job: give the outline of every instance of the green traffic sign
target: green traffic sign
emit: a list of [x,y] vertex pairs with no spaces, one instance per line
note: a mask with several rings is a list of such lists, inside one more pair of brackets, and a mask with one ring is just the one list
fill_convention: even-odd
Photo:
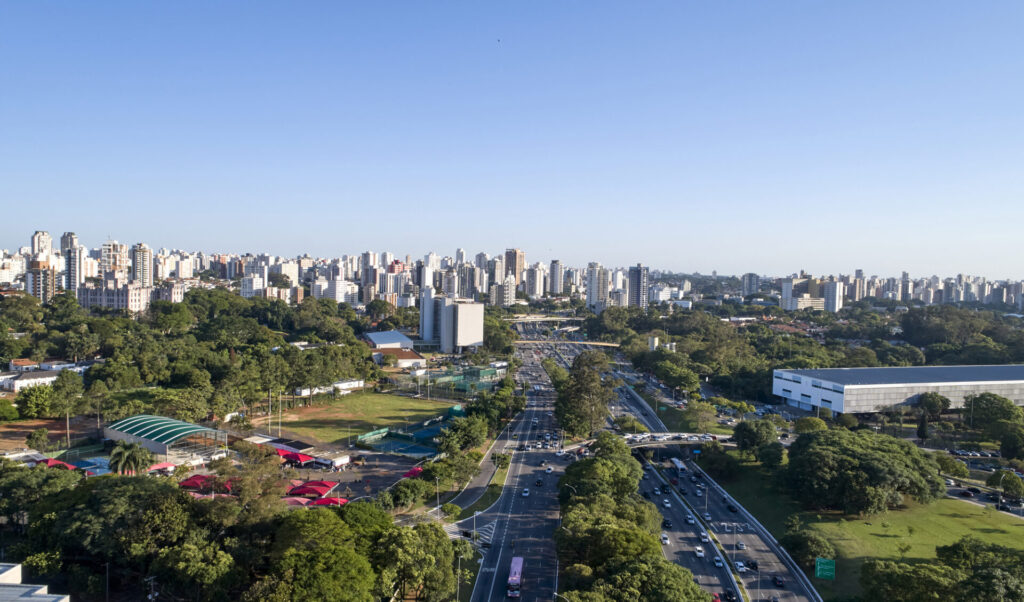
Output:
[[835,561],[831,559],[822,558],[818,557],[815,562],[815,577],[821,579],[835,580]]
[[659,409],[659,411],[666,411],[667,409],[668,408],[664,406],[660,406]]

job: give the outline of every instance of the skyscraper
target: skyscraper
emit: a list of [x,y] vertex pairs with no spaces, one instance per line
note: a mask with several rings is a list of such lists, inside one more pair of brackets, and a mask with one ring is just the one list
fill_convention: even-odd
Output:
[[61,237],[61,253],[62,255],[79,246],[78,236],[72,232],[65,232]]
[[564,269],[560,261],[556,259],[550,262],[550,268],[548,278],[548,291],[553,295],[560,295],[563,293]]
[[824,309],[829,312],[836,313],[843,307],[843,300],[845,291],[844,284],[840,281],[833,280],[824,283],[823,287],[824,299]]
[[26,292],[31,295],[37,298],[44,304],[49,302],[56,293],[56,270],[50,267],[48,263],[44,261],[32,261],[29,268],[25,274],[25,282]]
[[757,293],[760,291],[761,280],[759,275],[754,273],[747,273],[742,276],[742,294],[744,298]]
[[517,287],[521,284],[523,272],[525,268],[525,253],[519,249],[507,249],[505,253],[505,273],[514,277]]
[[33,256],[48,255],[52,250],[52,238],[48,232],[44,231],[36,231],[31,238],[31,250]]
[[628,305],[648,309],[649,268],[638,264],[629,268],[628,283]]
[[599,262],[592,262],[588,264],[587,274],[586,293],[586,306],[596,313],[600,313],[606,307],[608,298],[609,286],[609,275],[608,270],[603,268]]
[[153,266],[152,251],[148,246],[143,243],[138,243],[131,248],[131,282],[141,284],[142,286],[149,287],[153,286]]
[[115,240],[108,240],[102,244],[99,265],[100,273],[104,275],[108,272],[116,272],[122,274],[128,274],[130,268],[129,259],[129,246],[120,244]]

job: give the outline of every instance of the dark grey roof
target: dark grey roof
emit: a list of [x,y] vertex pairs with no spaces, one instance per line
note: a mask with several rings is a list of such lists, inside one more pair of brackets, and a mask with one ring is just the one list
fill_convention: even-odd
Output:
[[1024,381],[1024,365],[966,365],[962,366],[924,366],[873,368],[842,368],[799,370],[785,370],[787,372],[807,378],[822,380],[844,385],[882,385],[956,382]]

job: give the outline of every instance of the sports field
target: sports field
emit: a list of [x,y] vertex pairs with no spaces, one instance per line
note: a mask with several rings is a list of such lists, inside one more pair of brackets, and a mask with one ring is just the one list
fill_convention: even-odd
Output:
[[[384,427],[397,427],[422,421],[444,413],[454,404],[450,402],[432,401],[366,391],[361,391],[338,397],[332,400],[327,396],[317,400],[319,405],[286,410],[281,418],[283,428],[313,443],[342,443],[361,434]],[[266,417],[260,417],[256,423],[261,426],[266,423]],[[273,420],[276,426],[277,420],[276,413]]]

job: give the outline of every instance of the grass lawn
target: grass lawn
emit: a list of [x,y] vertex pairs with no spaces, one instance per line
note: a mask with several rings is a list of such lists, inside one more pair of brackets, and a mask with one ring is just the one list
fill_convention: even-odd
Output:
[[468,571],[470,575],[467,583],[459,582],[458,601],[464,601],[468,602],[471,598],[476,578],[480,568],[480,563],[482,559],[482,555],[479,550],[475,550],[472,559],[464,559],[456,568],[458,569],[461,565],[461,571]]
[[[421,399],[363,391],[359,391],[332,399],[328,395],[317,400],[324,405],[296,408],[285,412],[283,416],[283,427],[301,437],[324,443],[344,442],[351,435],[354,441],[355,436],[380,428],[419,422],[446,412],[455,403]],[[255,423],[261,424],[266,423],[267,417],[260,417]]]
[[860,567],[867,558],[900,560],[899,546],[906,543],[911,546],[903,560],[910,562],[934,559],[936,546],[951,544],[964,535],[974,535],[987,542],[1024,550],[1024,521],[959,500],[943,499],[928,505],[920,505],[912,502],[904,509],[863,518],[845,517],[837,513],[822,513],[805,512],[783,492],[772,475],[755,462],[744,462],[742,474],[736,480],[720,483],[777,538],[784,534],[784,521],[791,514],[799,512],[804,523],[821,534],[835,546],[838,556],[835,582],[811,579],[825,599],[854,596],[862,593],[859,581]]
[[474,503],[468,507],[463,509],[459,516],[454,520],[459,521],[464,520],[473,516],[475,512],[485,510],[495,503],[499,499],[505,484],[508,472],[508,468],[497,469],[486,489],[484,494]]
[[[700,432],[694,424],[687,419],[684,411],[667,405],[658,405],[649,393],[637,391],[651,409],[653,410],[657,404],[659,408],[663,407],[666,409],[657,411],[656,414],[662,421],[670,432],[682,432],[693,433]],[[731,436],[733,431],[730,427],[716,423],[711,424],[707,432],[718,435],[724,435]]]

